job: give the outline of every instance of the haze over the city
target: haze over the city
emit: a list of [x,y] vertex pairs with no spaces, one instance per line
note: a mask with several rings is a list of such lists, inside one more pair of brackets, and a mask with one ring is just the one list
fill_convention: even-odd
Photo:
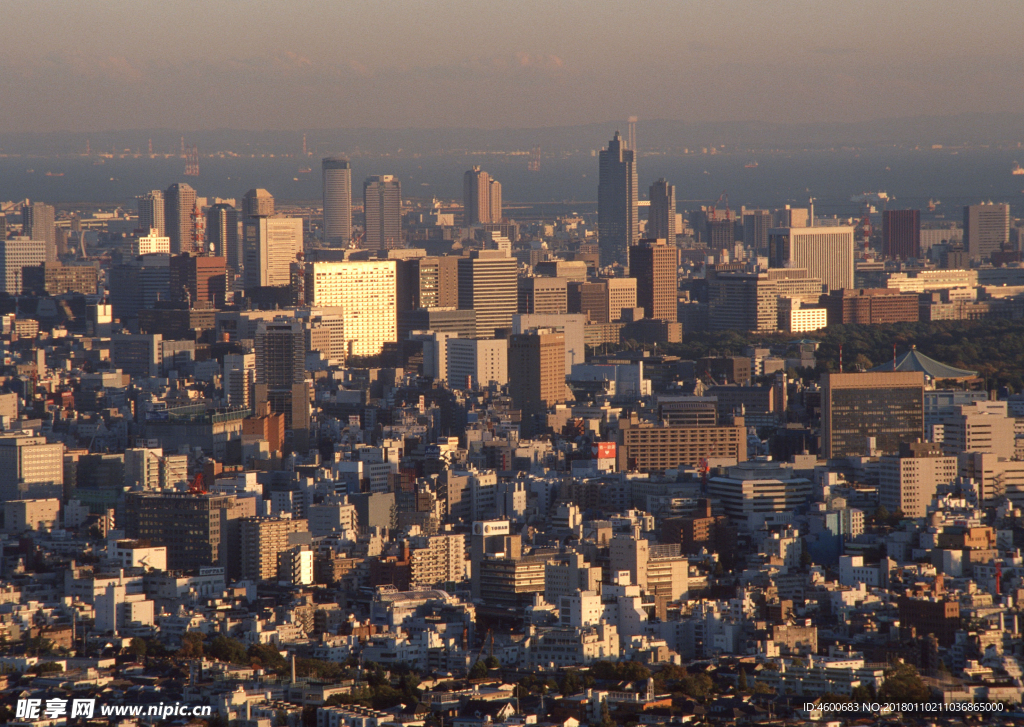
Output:
[[5,38],[0,54],[1,132],[90,131],[165,128],[184,130],[468,127],[503,128],[573,125],[629,116],[697,122],[739,120],[778,123],[838,123],[890,118],[1024,112],[1019,44],[1024,10],[1018,2],[853,2],[696,3],[528,2],[513,4],[488,1],[447,3],[349,2],[328,5],[307,2],[133,3],[3,2]]

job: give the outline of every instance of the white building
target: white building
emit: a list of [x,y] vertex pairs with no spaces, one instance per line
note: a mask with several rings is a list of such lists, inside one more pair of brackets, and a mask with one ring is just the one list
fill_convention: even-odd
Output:
[[243,237],[244,283],[246,289],[268,286],[288,286],[291,282],[291,264],[296,261],[298,253],[303,252],[303,219],[281,216],[247,217],[244,223]]
[[326,262],[307,263],[305,269],[305,293],[307,305],[323,309],[324,313],[340,315],[344,320],[344,335],[347,342],[349,355],[368,356],[380,354],[385,343],[397,342],[396,295],[396,262],[392,260],[374,260],[368,261]]
[[132,241],[132,254],[136,256],[148,254],[159,253],[170,254],[170,237],[161,236],[158,229],[150,228],[149,234],[143,237],[137,238]]
[[39,266],[46,261],[46,242],[41,240],[34,240],[24,237],[15,237],[4,240],[0,239],[0,269],[3,273],[3,278],[0,282],[3,286],[0,292],[5,292],[11,295],[18,295],[22,294],[23,276],[23,268]]
[[784,227],[769,230],[769,260],[772,268],[801,268],[806,270],[809,277],[821,280],[829,291],[854,287],[854,271],[853,254],[854,248],[853,227]]
[[472,389],[485,388],[493,383],[501,387],[508,383],[508,341],[501,339],[468,339],[452,338],[447,340],[447,380],[451,389]]

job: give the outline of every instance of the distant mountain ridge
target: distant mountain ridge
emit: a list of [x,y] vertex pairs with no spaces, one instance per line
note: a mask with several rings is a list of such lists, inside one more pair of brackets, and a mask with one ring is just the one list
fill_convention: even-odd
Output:
[[[500,129],[462,128],[381,128],[266,130],[220,129],[200,131],[161,129],[90,132],[0,132],[0,153],[44,155],[84,153],[87,140],[92,153],[147,152],[150,138],[156,153],[179,153],[182,135],[188,144],[198,144],[202,153],[229,150],[238,153],[301,154],[303,133],[307,135],[307,149],[314,155],[342,152],[355,156],[391,154],[437,154],[472,151],[527,151],[539,145],[545,153],[581,153],[602,148],[617,128],[625,133],[625,122],[608,121],[583,125]],[[640,120],[636,128],[640,153],[679,153],[684,149],[724,145],[729,148],[821,149],[844,146],[929,145],[1004,145],[1024,142],[1024,114],[1001,113],[997,114],[974,113],[949,116],[924,116],[837,123],[782,124],[765,121],[691,122],[672,120]]]

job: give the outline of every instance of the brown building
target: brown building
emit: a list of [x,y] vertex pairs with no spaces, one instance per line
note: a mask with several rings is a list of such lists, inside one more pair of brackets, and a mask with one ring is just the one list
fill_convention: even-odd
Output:
[[181,254],[170,258],[170,279],[169,292],[172,300],[185,301],[195,308],[211,307],[219,308],[224,306],[228,285],[226,270],[227,262],[225,257],[203,256],[194,256],[187,254]]
[[521,277],[518,281],[518,312],[522,314],[565,314],[567,310],[567,282],[566,278],[550,277]]
[[901,322],[917,322],[919,318],[919,300],[916,294],[905,294],[896,289],[874,289],[838,289],[820,297],[820,305],[826,309],[828,325],[847,324],[864,324],[871,325]]
[[396,310],[401,311],[417,310],[421,308],[458,307],[458,256],[426,256],[422,257],[396,260]]
[[592,323],[606,323],[621,320],[623,309],[637,308],[637,281],[633,278],[610,278],[593,282],[569,281],[567,292],[568,313],[572,314],[576,313],[587,314]]
[[898,603],[900,625],[904,637],[908,637],[912,628],[917,637],[923,637],[930,634],[935,636],[941,646],[946,647],[953,645],[956,632],[960,627],[959,604],[955,601],[950,601],[928,598],[917,598],[902,595]]
[[677,247],[668,245],[664,239],[656,240],[641,240],[639,244],[629,250],[630,276],[637,280],[637,306],[644,308],[646,317],[677,322],[677,268]]
[[59,262],[46,262],[41,265],[23,268],[23,292],[30,295],[48,295],[52,296],[68,294],[96,295],[97,288],[98,269],[92,265],[64,265]]
[[209,566],[226,567],[234,522],[240,518],[255,516],[255,499],[211,494],[128,492],[125,501],[126,534],[129,539],[150,541],[153,545],[167,547],[167,564],[169,570],[192,570]]
[[904,210],[885,210],[882,214],[882,230],[883,254],[887,257],[894,260],[898,259],[904,261],[921,257],[920,211],[915,209]]
[[186,303],[166,303],[158,301],[155,308],[138,310],[140,332],[148,334],[161,334],[165,340],[199,340],[205,332],[214,329],[216,321],[216,311],[212,308],[199,309],[188,308]]
[[731,384],[745,384],[751,379],[751,360],[747,357],[706,357],[698,360],[696,368],[697,377],[709,376],[717,382]]
[[681,466],[695,466],[703,459],[714,457],[735,458],[739,463],[747,460],[747,441],[746,428],[741,417],[733,425],[710,427],[668,426],[638,421],[633,417],[628,420],[619,420],[618,471],[662,472]]
[[278,554],[299,543],[303,536],[308,540],[307,520],[302,519],[255,517],[246,517],[239,520],[238,531],[237,552],[230,555],[237,557],[237,562],[230,565],[228,573],[242,579],[265,580],[276,579],[278,570]]
[[727,516],[713,516],[710,500],[701,499],[695,512],[689,516],[665,519],[662,524],[661,541],[668,543],[680,543],[682,555],[698,554],[704,547],[710,552],[723,552],[732,548]]
[[263,416],[252,417],[243,420],[242,435],[254,435],[266,440],[271,452],[279,452],[283,446],[285,434],[285,418],[283,414],[270,414]]
[[509,337],[508,366],[509,376],[509,390],[515,406],[522,411],[524,423],[528,417],[545,412],[551,407],[565,401],[565,334],[547,329],[535,329],[521,334],[514,334]]
[[883,454],[899,453],[900,443],[924,440],[924,374],[920,372],[868,372],[870,373],[824,374],[821,383],[821,428],[822,454],[829,459],[867,454],[869,437],[874,440],[875,449]]

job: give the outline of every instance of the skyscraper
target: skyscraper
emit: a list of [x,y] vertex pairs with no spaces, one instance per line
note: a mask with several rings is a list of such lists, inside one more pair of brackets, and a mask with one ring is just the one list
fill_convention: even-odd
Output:
[[253,188],[246,192],[242,201],[242,212],[243,220],[252,217],[268,217],[275,214],[275,202],[274,198],[266,189],[260,188]]
[[234,207],[225,203],[219,203],[208,209],[206,227],[207,242],[213,246],[213,254],[225,258],[229,267],[238,272],[244,263],[242,248],[238,231],[238,213]]
[[668,245],[664,239],[644,239],[631,250],[630,275],[636,279],[637,306],[644,308],[645,316],[649,318],[676,322],[678,317],[677,310],[677,247]]
[[333,309],[325,312],[344,316],[344,335],[348,348],[347,355],[368,356],[381,354],[385,343],[397,341],[396,299],[396,260],[371,260],[338,262],[307,262],[304,269],[306,304],[311,307]]
[[674,246],[676,242],[676,207],[675,188],[663,178],[652,184],[649,190],[650,203],[648,224],[646,234],[650,238],[664,238],[670,246]]
[[868,454],[869,437],[873,439],[875,448],[883,454],[896,454],[901,443],[919,441],[924,439],[924,375],[920,372],[825,374],[822,378],[821,435],[823,457],[830,459]]
[[323,207],[323,223],[324,241],[330,246],[340,247],[349,245],[352,235],[352,217],[351,208],[352,198],[351,165],[348,159],[341,157],[326,157],[322,161]]
[[267,403],[272,414],[284,414],[286,429],[309,429],[309,396],[305,378],[305,336],[302,324],[297,321],[283,318],[272,321],[262,321],[258,324],[254,338],[255,358],[255,395],[257,406]]
[[785,228],[774,228],[769,231],[769,266],[776,268],[799,268],[807,270],[807,276],[821,280],[829,291],[853,287],[854,279],[853,250],[853,227],[789,227]]
[[964,206],[963,225],[964,232],[963,244],[971,260],[979,261],[991,257],[992,253],[998,251],[1009,242],[1009,204],[995,204],[991,203]]
[[23,235],[31,239],[45,242],[46,261],[53,262],[57,260],[55,225],[55,210],[53,206],[39,202],[23,204],[22,213]]
[[602,265],[617,263],[628,265],[630,249],[639,238],[638,217],[638,186],[634,152],[626,148],[617,130],[607,149],[600,151],[598,202],[598,233]]
[[496,223],[501,222],[503,215],[502,207],[501,186],[497,180],[492,179],[488,173],[481,170],[479,166],[475,166],[464,174],[464,227],[469,227],[476,224]]
[[194,252],[196,241],[195,226],[193,220],[193,214],[195,210],[197,198],[196,191],[189,185],[185,183],[174,183],[166,191],[164,197],[164,204],[166,236],[170,239],[171,253]]
[[508,356],[509,390],[515,406],[523,412],[524,423],[529,417],[545,412],[548,408],[565,401],[565,333],[544,329],[534,329],[520,334],[510,335]]
[[254,216],[246,218],[243,228],[244,274],[244,286],[246,290],[262,287],[277,287],[291,285],[291,265],[303,249],[302,219],[282,216]]
[[497,329],[511,327],[513,315],[517,312],[518,299],[517,274],[517,261],[502,250],[472,251],[471,257],[458,258],[458,308],[476,310],[477,336],[481,338],[493,338]]
[[160,237],[166,236],[165,212],[165,202],[163,190],[154,190],[149,193],[137,198],[138,220],[137,229],[141,230],[143,234],[148,234],[150,229],[156,229]]
[[768,232],[772,225],[772,213],[767,210],[744,211],[742,217],[745,246],[759,254],[766,254],[768,247]]
[[884,210],[882,218],[883,255],[891,259],[898,259],[904,261],[921,257],[920,211],[915,209],[905,210]]
[[[23,291],[23,272],[25,267],[38,266],[46,261],[46,254],[45,243],[40,240],[22,238],[0,240],[0,275],[2,275],[0,292],[4,292],[10,295],[20,295]],[[511,310],[514,311],[514,302]]]
[[364,181],[363,192],[365,219],[365,239],[363,247],[370,250],[389,250],[402,247],[401,186],[400,181],[392,175],[370,176]]

